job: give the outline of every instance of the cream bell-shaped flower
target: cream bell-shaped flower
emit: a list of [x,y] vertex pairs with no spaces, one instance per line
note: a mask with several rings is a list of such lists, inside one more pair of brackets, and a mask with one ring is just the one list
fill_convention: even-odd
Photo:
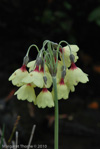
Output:
[[23,84],[22,79],[28,75],[28,70],[27,72],[26,67],[24,64],[22,67],[18,69],[9,77],[9,81],[12,81],[12,84],[18,86],[19,87],[23,85],[24,83]]
[[38,87],[42,88],[44,83],[43,78],[42,72],[40,71],[39,70],[39,66],[36,66],[36,67],[33,71],[28,74],[28,76],[23,79],[22,82],[27,83],[33,83]]
[[[45,69],[45,75],[47,79],[47,83],[45,84],[43,80],[43,86],[47,87],[45,88],[50,88],[52,84],[52,78],[50,73],[48,71],[47,73]],[[42,80],[44,76],[44,68],[42,66],[40,70],[42,76]]]
[[26,100],[30,102],[35,102],[36,97],[34,89],[32,85],[30,84],[26,84],[24,85],[17,90],[14,95],[17,95],[17,98],[20,100]]
[[[63,78],[61,78],[59,83],[57,85],[57,90],[58,100],[63,99],[68,99],[69,95],[69,91],[67,85],[65,83]],[[52,89],[52,94],[54,98],[54,91]]]
[[46,89],[48,88],[43,88],[39,95],[37,96],[35,104],[40,108],[41,108],[51,107],[49,108],[54,107],[54,102],[51,92]]
[[[28,76],[23,79],[22,82],[27,83],[32,83],[38,87],[43,88],[44,84],[43,75],[44,75],[44,71],[42,67],[41,68],[39,71],[39,66],[36,66],[36,67],[32,72],[28,74]],[[51,75],[47,72],[45,72],[45,74],[47,78],[47,82],[46,87],[49,88],[52,84],[52,79]]]
[[89,81],[88,77],[89,76],[85,73],[73,63],[72,62],[71,67],[68,71],[66,77],[66,78],[70,85],[77,85],[79,82],[84,83],[88,82]]
[[[64,58],[66,67],[69,67],[71,65],[70,54],[70,50],[68,46],[64,47],[63,46]],[[78,59],[77,52],[79,51],[79,47],[76,45],[70,45],[71,49],[71,53],[75,56],[75,61],[74,59],[75,63]],[[60,50],[62,54],[62,49],[60,49]],[[61,59],[62,59],[62,58],[61,57]]]

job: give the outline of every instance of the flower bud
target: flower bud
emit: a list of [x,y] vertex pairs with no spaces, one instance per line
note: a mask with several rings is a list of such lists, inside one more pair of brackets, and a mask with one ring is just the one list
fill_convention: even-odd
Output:
[[47,77],[45,76],[43,76],[44,83],[47,84]]
[[72,54],[70,54],[70,58],[71,62],[74,62],[75,58],[76,57]]
[[61,76],[63,79],[66,75],[66,66],[62,66],[61,71],[62,71]]
[[36,65],[38,65],[39,66],[42,62],[42,58],[41,57],[37,57],[36,61]]
[[66,70],[63,70],[61,76],[63,79],[66,75]]
[[29,61],[29,57],[26,55],[23,60],[23,65],[25,65],[26,66]]

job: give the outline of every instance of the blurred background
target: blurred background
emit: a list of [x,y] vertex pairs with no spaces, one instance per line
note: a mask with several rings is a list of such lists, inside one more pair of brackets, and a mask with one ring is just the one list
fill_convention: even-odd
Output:
[[[54,129],[54,108],[39,109],[31,103],[20,101],[17,100],[16,96],[12,96],[17,89],[8,80],[9,76],[17,69],[21,67],[24,57],[28,48],[32,43],[37,44],[41,49],[43,41],[47,39],[58,43],[62,40],[65,40],[69,42],[69,44],[77,44],[81,50],[78,52],[79,58],[80,57],[76,65],[81,68],[85,73],[89,74],[89,83],[85,84],[80,84],[76,87],[76,91],[74,93],[70,93],[69,99],[59,101],[59,114],[60,112],[59,121],[60,121],[59,128],[59,149],[99,149],[100,147],[100,54],[100,48],[99,50],[100,42],[100,0],[86,0],[82,1],[76,0],[42,0],[0,0],[0,128],[2,129],[4,123],[5,125],[5,138],[7,143],[11,134],[18,115],[21,116],[16,129],[19,133],[19,144],[27,145],[30,137],[32,126],[36,123],[36,128],[32,144],[48,145],[47,146],[48,149],[52,149],[54,144],[53,143],[54,135],[53,137]],[[30,55],[30,60],[34,60],[38,52],[31,50]],[[15,140],[15,133],[12,139]]]

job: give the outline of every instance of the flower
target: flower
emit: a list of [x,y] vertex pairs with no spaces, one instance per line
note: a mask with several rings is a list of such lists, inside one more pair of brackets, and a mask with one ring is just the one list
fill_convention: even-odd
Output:
[[35,102],[36,97],[34,89],[32,85],[30,84],[26,84],[24,85],[17,90],[14,95],[17,95],[17,98],[20,100],[26,100],[30,102]]
[[[70,54],[70,50],[68,46],[64,47],[63,46],[63,49],[60,49],[60,50],[62,54],[62,50],[63,50],[64,54],[64,58],[66,67],[69,67],[71,65]],[[79,51],[79,47],[76,45],[70,45],[71,51],[72,53],[75,57],[75,62],[76,62],[78,58],[77,53]]]
[[[25,77],[22,81],[22,82],[27,83],[33,83],[38,87],[43,88],[44,84],[45,86],[43,78],[44,72],[42,66],[40,70],[39,71],[39,66],[36,66],[36,67],[32,72],[28,74],[29,75]],[[46,87],[49,88],[50,87],[52,83],[52,79],[51,75],[47,72],[45,74],[47,78],[47,82]]]
[[19,87],[23,85],[24,83],[23,84],[22,79],[28,75],[28,70],[27,72],[26,67],[24,64],[22,67],[18,69],[9,77],[9,81],[12,81],[12,84],[18,86]]
[[71,64],[71,68],[69,69],[65,78],[66,82],[68,81],[69,83],[69,85],[77,85],[79,82],[84,83],[88,82],[89,81],[88,77],[89,76],[85,73],[73,63]]
[[37,96],[35,104],[40,108],[50,107],[54,107],[54,102],[51,92],[46,89],[48,88],[43,88],[39,95]]
[[[40,51],[37,46],[33,44],[29,47],[27,52],[23,60],[23,66],[19,69],[18,69],[11,75],[9,79],[13,84],[18,86],[19,87],[20,87],[16,92],[15,94],[19,100],[27,100],[30,102],[34,102],[39,108],[52,107],[54,106],[54,101],[55,103],[57,102],[61,99],[68,99],[70,90],[71,92],[75,92],[75,87],[79,82],[84,83],[89,82],[88,75],[81,70],[81,69],[76,66],[74,62],[76,62],[78,58],[77,53],[79,49],[80,48],[76,45],[69,45],[66,41],[62,41],[58,44],[47,40],[43,42],[43,46]],[[35,46],[38,52],[38,54],[35,60],[28,63],[29,59],[29,52],[31,48],[31,47]],[[38,95],[36,99],[34,88],[36,87],[43,88],[39,95]],[[55,87],[57,88],[52,88],[52,93],[47,89],[51,87],[52,83],[57,86]],[[68,45],[62,48],[61,43],[63,42],[67,44]],[[57,97],[53,95],[57,92],[58,98],[58,100],[55,98]],[[28,70],[27,72],[26,68],[26,64],[29,69]]]
[[[58,94],[58,100],[63,99],[61,98],[65,99],[68,99],[69,93],[69,91],[67,86],[64,81],[64,78],[61,78],[59,83],[57,83],[57,94],[58,92],[57,96]],[[52,94],[54,98],[54,91],[52,89]]]
[[36,67],[32,72],[28,74],[29,75],[25,77],[22,81],[22,82],[27,83],[33,83],[38,87],[42,88],[43,86],[43,82],[44,84],[43,79],[41,72],[39,70],[39,66],[36,66]]

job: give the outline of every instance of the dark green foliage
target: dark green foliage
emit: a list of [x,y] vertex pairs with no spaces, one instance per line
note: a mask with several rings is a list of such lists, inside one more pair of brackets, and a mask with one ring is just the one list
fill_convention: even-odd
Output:
[[99,27],[100,25],[100,6],[96,8],[89,14],[88,20],[91,22],[93,22],[94,21]]

